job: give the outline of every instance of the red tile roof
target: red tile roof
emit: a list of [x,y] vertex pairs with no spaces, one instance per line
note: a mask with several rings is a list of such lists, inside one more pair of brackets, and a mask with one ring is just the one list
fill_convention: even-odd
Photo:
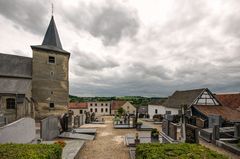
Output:
[[226,106],[222,106],[206,105],[195,105],[194,108],[195,108],[202,113],[207,116],[210,115],[220,115],[226,120],[233,122],[240,122],[240,112],[237,111],[230,108]]
[[86,102],[82,102],[78,103],[79,102],[75,102],[73,103],[69,103],[68,108],[71,109],[87,109],[88,107]]
[[238,94],[217,94],[216,96],[221,103],[225,106],[232,108],[232,109],[240,111],[240,93],[236,93]]
[[127,101],[112,101],[111,105],[111,109],[114,110],[116,110],[122,107]]

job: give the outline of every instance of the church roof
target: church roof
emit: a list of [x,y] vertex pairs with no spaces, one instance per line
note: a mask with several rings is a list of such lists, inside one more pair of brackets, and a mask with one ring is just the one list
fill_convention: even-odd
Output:
[[44,37],[44,39],[42,43],[42,45],[40,45],[30,46],[33,48],[41,49],[45,50],[56,51],[63,53],[65,53],[69,54],[69,52],[68,52],[64,50],[63,50],[62,46],[57,29],[54,19],[54,17],[52,16],[48,27]]
[[32,76],[32,58],[20,56],[14,55],[4,54],[0,53],[0,77],[6,77],[27,78],[31,78]]
[[27,94],[31,87],[31,79],[25,79],[9,78],[0,78],[0,95],[1,93],[6,94],[6,93],[13,94]]

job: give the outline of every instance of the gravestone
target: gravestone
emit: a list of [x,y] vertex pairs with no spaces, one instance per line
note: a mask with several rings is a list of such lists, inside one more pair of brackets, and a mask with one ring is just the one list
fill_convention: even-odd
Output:
[[209,115],[208,118],[208,126],[209,128],[213,128],[215,124],[216,125],[219,125],[221,128],[222,123],[222,119],[220,115]]
[[204,120],[200,118],[196,118],[196,126],[200,128],[204,128],[205,124],[205,120]]
[[132,117],[132,122],[134,129],[136,126],[136,118],[134,117]]
[[86,115],[85,122],[87,124],[91,122],[91,119],[90,112],[86,112],[85,115]]
[[60,119],[60,123],[62,128],[62,131],[68,131],[68,117],[67,113],[66,113],[62,115]]
[[58,124],[59,126],[59,121],[57,117],[53,116],[50,116],[46,118],[42,120],[41,119],[40,126],[40,137],[44,140],[48,141],[53,139],[57,137],[58,137],[59,133],[60,134],[59,128]]
[[73,126],[73,111],[69,111],[68,114],[68,130],[72,130]]
[[169,128],[169,137],[170,137],[175,140],[177,140],[177,125],[171,122],[170,121]]
[[186,143],[199,143],[198,132],[198,128],[195,126],[188,124],[186,124]]
[[214,125],[213,129],[212,138],[212,143],[214,143],[215,145],[217,139],[218,141],[220,137],[220,132],[219,125]]
[[236,123],[234,126],[234,138],[239,139],[240,139],[240,123]]
[[165,119],[163,119],[162,124],[162,131],[167,135],[169,135],[169,121]]
[[74,128],[76,128],[80,126],[80,120],[79,122],[80,117],[77,115],[78,116],[74,116]]

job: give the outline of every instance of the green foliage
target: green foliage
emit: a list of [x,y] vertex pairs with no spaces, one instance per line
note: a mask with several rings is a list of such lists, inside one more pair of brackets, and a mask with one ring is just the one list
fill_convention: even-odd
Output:
[[163,144],[156,143],[152,144],[141,144],[137,145],[136,152],[136,159],[227,159],[227,157],[209,149],[201,145],[195,144],[188,144],[184,143],[178,144]]
[[81,97],[70,95],[69,96],[70,102],[94,102],[109,101],[116,100],[125,101],[129,101],[135,106],[147,106],[153,98],[154,99],[166,99],[164,98],[148,97],[134,96],[130,96],[114,97]]
[[155,128],[153,130],[152,128],[151,135],[152,136],[158,136],[159,135],[159,131]]
[[3,159],[61,159],[62,149],[60,145],[56,144],[0,144],[0,158]]
[[125,112],[125,111],[122,107],[118,109],[117,112],[119,116],[122,116]]

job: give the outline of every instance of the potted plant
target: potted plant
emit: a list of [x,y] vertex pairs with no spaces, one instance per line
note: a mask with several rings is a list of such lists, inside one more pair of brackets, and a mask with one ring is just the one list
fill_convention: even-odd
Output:
[[140,129],[143,123],[141,122],[137,122],[136,127],[138,129]]
[[153,130],[152,128],[151,135],[151,141],[154,142],[158,142],[159,140],[159,132],[155,127]]

